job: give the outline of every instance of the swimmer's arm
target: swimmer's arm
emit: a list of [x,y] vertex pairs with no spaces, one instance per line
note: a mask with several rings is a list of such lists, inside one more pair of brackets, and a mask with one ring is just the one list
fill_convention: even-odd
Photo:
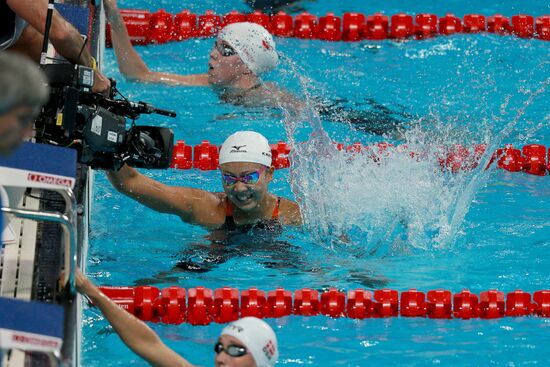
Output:
[[180,366],[185,367],[193,367],[190,363],[182,357],[165,345],[154,331],[143,322],[117,305],[107,297],[83,274],[78,269],[76,272],[76,286],[79,291],[89,297],[95,306],[98,307],[125,344],[133,351],[153,366],[166,367]]
[[207,74],[183,75],[151,71],[140,56],[136,51],[131,43],[125,24],[119,11],[115,0],[105,0],[104,3],[108,21],[111,25],[111,36],[120,71],[127,78],[144,82],[161,83],[174,86],[180,85],[187,86],[209,86]]
[[133,168],[125,165],[117,172],[111,171],[107,172],[108,179],[118,191],[134,199],[144,205],[159,212],[178,215],[183,221],[201,225],[206,224],[204,218],[211,216],[213,211],[219,204],[220,199],[216,195],[206,191],[198,189],[185,187],[175,187],[163,184],[143,175]]

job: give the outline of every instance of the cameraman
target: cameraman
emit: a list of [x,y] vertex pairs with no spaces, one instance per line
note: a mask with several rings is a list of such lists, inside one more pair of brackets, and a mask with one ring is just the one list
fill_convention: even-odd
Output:
[[[40,57],[44,35],[48,4],[48,0],[0,0],[0,51],[7,50],[25,54],[38,62]],[[94,68],[97,66],[95,61],[86,47],[83,39],[77,30],[54,9],[50,33],[50,40],[57,52],[70,62]],[[99,70],[95,70],[93,91],[106,94],[110,88],[110,81]]]

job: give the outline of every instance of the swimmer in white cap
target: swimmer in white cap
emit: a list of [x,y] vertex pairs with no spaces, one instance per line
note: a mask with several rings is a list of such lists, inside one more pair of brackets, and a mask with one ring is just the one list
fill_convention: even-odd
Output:
[[264,106],[275,107],[283,105],[292,108],[298,108],[298,103],[293,96],[283,91],[272,83],[263,83],[259,76],[276,68],[278,61],[278,56],[273,38],[267,30],[258,24],[246,22],[230,24],[220,31],[210,54],[208,73],[204,74],[182,75],[152,71],[147,66],[131,44],[127,30],[116,4],[116,0],[105,0],[104,3],[108,20],[111,25],[111,31],[112,41],[121,73],[127,78],[144,82],[160,83],[176,86],[211,86],[225,102],[250,106]]
[[[149,326],[118,306],[101,292],[81,271],[76,270],[76,286],[79,292],[87,296],[102,312],[124,343],[133,351],[153,366],[168,367],[178,366],[189,367],[193,365],[181,356],[164,344],[158,336]],[[273,367],[276,363],[279,356],[277,338],[272,328],[263,320],[252,317],[245,317],[229,324],[224,328],[214,346],[216,367]]]
[[125,165],[118,172],[112,171],[108,172],[108,177],[113,185],[118,191],[159,212],[178,215],[183,221],[210,229],[245,232],[257,227],[270,229],[283,225],[302,225],[301,210],[296,202],[268,193],[268,185],[272,179],[274,170],[272,166],[271,150],[267,140],[263,135],[252,131],[240,131],[228,137],[221,147],[219,156],[220,170],[224,192],[215,193],[195,188],[168,186],[141,174],[135,169]]

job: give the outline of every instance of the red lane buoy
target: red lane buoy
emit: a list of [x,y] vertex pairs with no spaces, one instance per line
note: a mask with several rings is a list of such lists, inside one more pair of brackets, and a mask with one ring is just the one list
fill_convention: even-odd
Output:
[[506,316],[527,316],[532,313],[534,308],[531,302],[531,294],[520,290],[516,290],[516,291],[508,293],[506,299]]
[[246,20],[246,15],[241,13],[236,10],[231,10],[231,11],[224,15],[223,18],[222,23],[222,27],[224,27],[230,24],[234,23],[245,22]]
[[531,144],[523,147],[522,152],[524,157],[523,168],[522,166],[523,171],[529,174],[543,176],[545,175],[547,170],[546,151],[546,147],[541,145],[535,144]]
[[496,15],[488,17],[487,22],[487,28],[488,32],[492,33],[503,34],[507,34],[511,33],[512,29],[510,23],[509,18],[504,16],[500,14],[496,14]]
[[345,315],[346,297],[344,293],[339,291],[336,288],[332,288],[327,291],[321,294],[320,311],[321,314],[326,315],[330,317],[335,318],[341,317]]
[[414,32],[413,20],[412,16],[404,13],[399,13],[391,16],[390,31],[390,36],[395,39],[402,39],[411,36]]
[[257,10],[252,13],[246,15],[246,21],[253,23],[255,23],[263,27],[270,32],[271,32],[270,16],[258,10]]
[[477,295],[472,293],[468,290],[464,290],[461,292],[453,295],[453,314],[455,318],[468,319],[475,318],[479,317],[479,300]]
[[388,36],[389,21],[387,16],[381,13],[376,13],[373,15],[369,15],[365,24],[362,31],[362,37],[371,40],[382,40],[387,38]]
[[521,14],[512,16],[512,23],[513,33],[519,37],[526,38],[533,37],[534,33],[534,20],[533,16]]
[[373,317],[396,317],[398,314],[399,301],[398,298],[398,291],[389,289],[383,289],[381,290],[375,290],[374,294],[373,309]]
[[317,291],[309,288],[303,288],[305,289],[298,290],[294,292],[294,305],[293,312],[295,315],[310,316],[314,316],[319,314],[319,296]]
[[147,321],[158,322],[159,320],[158,315],[154,312],[155,306],[155,301],[159,298],[160,294],[160,290],[158,288],[149,286],[139,286],[135,288],[134,307],[134,315],[138,318],[143,321]]
[[362,39],[361,30],[366,20],[365,14],[350,12],[346,12],[343,16],[343,28],[342,39],[345,41],[358,41]]
[[517,172],[523,169],[524,159],[519,149],[515,149],[511,144],[507,144],[503,149],[497,149],[496,155],[499,157],[498,162],[498,167],[506,170],[512,172]]
[[408,317],[426,317],[426,307],[425,294],[415,289],[411,289],[401,293],[400,308],[400,312],[401,316]]
[[149,36],[150,28],[149,28],[151,16],[150,12],[146,10],[137,10],[121,9],[120,13],[125,24],[130,38],[131,43],[134,45],[146,45],[149,41],[150,37]]
[[485,16],[478,14],[468,14],[464,16],[463,32],[468,33],[475,33],[482,32],[486,30],[486,21]]
[[496,290],[490,290],[488,291],[484,291],[480,293],[480,301],[479,303],[480,317],[485,319],[500,318],[504,316],[505,312],[504,293],[500,291]]
[[544,15],[546,16],[537,17],[536,20],[535,24],[536,34],[536,38],[543,40],[549,41],[550,39],[550,15]]
[[442,319],[445,318],[447,319],[452,318],[452,295],[450,291],[446,290],[432,290],[427,292],[427,307],[426,312],[429,318],[438,318]]
[[415,18],[416,23],[415,28],[415,36],[419,39],[431,37],[437,33],[437,16],[434,14],[417,14]]
[[183,10],[183,11],[175,15],[174,22],[174,39],[179,41],[188,39],[196,36],[197,30],[197,16],[188,10]]
[[200,37],[212,37],[216,35],[221,28],[222,23],[221,21],[221,17],[213,12],[212,10],[207,10],[204,14],[199,16],[198,21],[198,30],[197,35]]
[[162,310],[160,313],[162,323],[173,324],[180,324],[185,322],[187,310],[186,289],[175,286],[162,289],[160,298],[159,305]]
[[341,18],[333,14],[335,13],[327,13],[326,15],[319,18],[319,22],[317,28],[317,37],[322,40],[331,41],[338,41],[342,39]]
[[212,290],[201,286],[188,289],[188,299],[187,318],[189,323],[193,325],[207,325],[211,323],[213,319],[212,310]]
[[289,161],[290,147],[283,141],[279,141],[278,144],[273,144],[270,146],[272,155],[272,164],[275,169],[279,169],[286,168],[290,167],[290,159]]
[[252,316],[259,318],[263,318],[265,315],[264,311],[266,306],[267,299],[264,291],[259,290],[254,287],[247,290],[243,290],[241,293],[241,317]]
[[373,296],[371,292],[367,290],[359,289],[348,291],[347,295],[346,312],[347,317],[357,319],[362,319],[367,318],[372,316],[373,310]]
[[278,288],[273,291],[269,291],[264,313],[265,317],[274,317],[276,318],[290,315],[292,312],[292,293],[289,291],[282,288]]
[[462,32],[462,26],[461,19],[452,14],[453,13],[448,13],[443,17],[439,18],[439,34],[450,35]]
[[539,290],[534,293],[533,297],[534,305],[533,303],[534,310],[534,314],[543,317],[550,317],[550,290]]
[[178,140],[174,146],[172,156],[172,162],[170,166],[171,168],[182,169],[188,169],[192,168],[193,164],[193,155],[192,151],[193,147],[185,144],[184,140]]
[[273,35],[280,37],[291,37],[294,35],[293,22],[292,16],[288,14],[283,11],[279,11],[279,12],[271,17],[271,30]]
[[172,15],[168,13],[163,9],[159,9],[159,10],[151,15],[149,27],[148,43],[157,43],[162,44],[167,42],[171,40],[173,31],[173,19]]
[[226,323],[237,320],[239,317],[239,292],[236,288],[226,287],[214,290],[214,297],[212,311],[213,316],[216,323]]
[[219,156],[218,147],[214,145],[210,144],[209,140],[203,140],[200,145],[196,145],[194,148],[193,161],[193,167],[202,170],[214,170],[218,168],[219,164]]
[[294,28],[294,36],[298,38],[308,39],[312,39],[317,37],[316,33],[317,21],[316,16],[306,12],[303,12],[295,17]]

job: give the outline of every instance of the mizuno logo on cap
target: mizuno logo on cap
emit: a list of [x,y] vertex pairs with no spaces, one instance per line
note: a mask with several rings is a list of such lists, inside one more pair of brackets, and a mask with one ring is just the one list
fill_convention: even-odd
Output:
[[247,146],[248,145],[244,145],[238,146],[235,145],[231,147],[234,149],[231,149],[229,153],[247,153],[247,150],[241,150],[241,148],[243,148]]

